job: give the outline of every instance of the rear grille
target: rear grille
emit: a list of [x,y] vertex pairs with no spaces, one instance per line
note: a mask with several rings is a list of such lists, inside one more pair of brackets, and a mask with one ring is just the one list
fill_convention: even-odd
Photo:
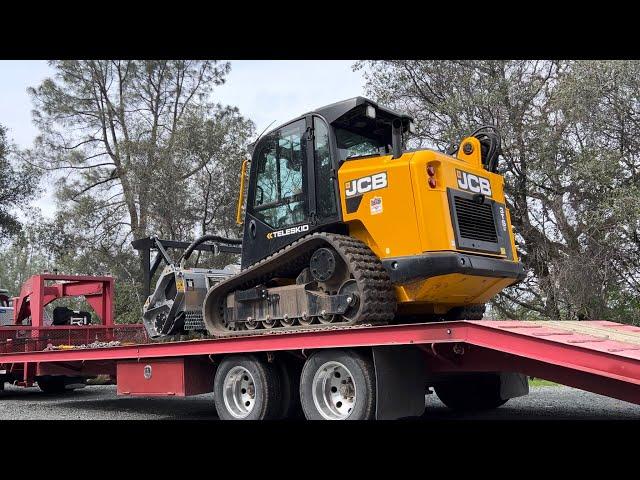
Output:
[[492,204],[488,203],[479,204],[470,199],[465,198],[458,196],[454,196],[455,207],[460,237],[467,239],[494,243],[498,242],[493,214]]

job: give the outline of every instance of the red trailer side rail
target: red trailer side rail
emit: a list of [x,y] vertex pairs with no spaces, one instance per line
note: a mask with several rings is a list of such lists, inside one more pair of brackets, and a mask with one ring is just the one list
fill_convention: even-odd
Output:
[[596,393],[640,404],[640,328],[603,321],[564,322],[492,321],[457,321],[451,322],[340,329],[180,342],[139,344],[97,349],[75,349],[56,351],[26,351],[0,354],[0,365],[4,368],[8,365],[21,362],[35,364],[40,368],[51,368],[57,365],[64,365],[69,368],[91,368],[92,364],[106,365],[110,363],[148,361],[154,359],[185,359],[189,357],[209,357],[223,354],[257,352],[302,351],[342,347],[367,347],[412,345],[421,348],[429,370],[435,372],[492,371],[511,371],[548,379]]

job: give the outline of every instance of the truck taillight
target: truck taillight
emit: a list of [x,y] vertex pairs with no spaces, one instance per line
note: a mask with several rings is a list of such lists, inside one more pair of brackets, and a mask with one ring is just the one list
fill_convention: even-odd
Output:
[[434,177],[430,177],[428,181],[428,183],[431,188],[435,188],[437,183]]

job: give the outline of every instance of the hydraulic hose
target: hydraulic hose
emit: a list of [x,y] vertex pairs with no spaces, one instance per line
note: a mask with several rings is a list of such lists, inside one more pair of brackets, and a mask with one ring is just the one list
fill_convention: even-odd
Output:
[[218,242],[233,245],[242,245],[242,239],[236,239],[224,237],[217,235],[210,234],[206,234],[198,238],[190,244],[179,259],[179,263],[182,265],[186,262],[197,246],[205,242],[210,241]]
[[499,132],[496,127],[488,125],[484,125],[475,130],[471,135],[477,138],[483,147],[483,163],[488,171],[495,173],[497,171],[498,163],[498,158],[501,153],[501,140]]

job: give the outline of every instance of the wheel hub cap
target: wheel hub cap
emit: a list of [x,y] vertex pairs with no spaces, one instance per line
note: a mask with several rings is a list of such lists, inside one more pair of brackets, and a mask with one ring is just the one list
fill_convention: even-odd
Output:
[[240,366],[236,366],[229,371],[225,377],[223,384],[223,400],[228,412],[234,417],[239,419],[247,417],[253,409],[256,395],[254,379],[248,370]]
[[332,361],[324,364],[319,368],[314,376],[312,386],[312,394],[315,407],[323,418],[329,420],[338,420],[345,419],[350,416],[356,404],[356,389],[351,372],[341,363]]

